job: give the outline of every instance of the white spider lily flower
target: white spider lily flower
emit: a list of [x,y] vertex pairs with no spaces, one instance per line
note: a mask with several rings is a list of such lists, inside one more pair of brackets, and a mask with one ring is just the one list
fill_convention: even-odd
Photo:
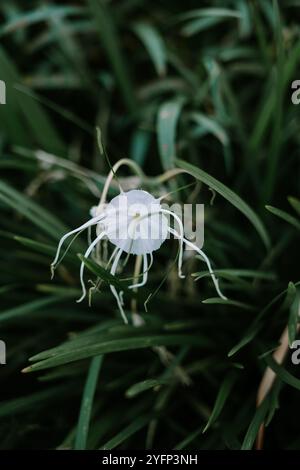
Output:
[[[53,272],[60,260],[60,251],[65,240],[70,236],[95,226],[97,235],[89,245],[84,255],[85,259],[89,257],[105,238],[115,247],[108,264],[111,264],[110,274],[115,275],[121,262],[122,255],[142,256],[143,264],[141,280],[130,285],[128,289],[136,289],[145,285],[148,278],[148,272],[153,262],[153,252],[159,249],[166,240],[170,234],[179,240],[178,273],[179,277],[183,278],[182,269],[184,244],[188,246],[201,255],[206,263],[217,292],[221,298],[226,299],[220,290],[218,281],[213,272],[209,259],[202,250],[184,237],[184,231],[182,222],[179,216],[170,210],[161,207],[161,198],[156,198],[148,192],[141,190],[130,190],[126,192],[122,191],[107,204],[100,201],[99,206],[91,210],[92,218],[79,227],[64,235],[59,242],[56,255],[51,267]],[[109,286],[117,301],[119,310],[125,323],[128,323],[123,306],[123,292],[118,292],[114,285]],[[78,301],[82,301],[87,294],[84,279],[84,263],[82,262],[80,268],[80,278],[82,289],[82,295]],[[178,230],[172,228],[169,221],[170,217],[174,219],[174,225],[178,225]]]

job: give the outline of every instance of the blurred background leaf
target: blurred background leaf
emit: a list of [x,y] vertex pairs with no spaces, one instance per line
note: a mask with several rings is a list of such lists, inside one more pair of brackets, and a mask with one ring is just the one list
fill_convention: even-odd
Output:
[[[229,0],[196,1],[100,0],[29,1],[11,0],[0,2],[0,79],[6,83],[6,105],[0,105],[0,311],[1,339],[7,343],[7,364],[1,366],[0,449],[79,448],[252,449],[262,422],[266,422],[265,439],[266,449],[300,449],[300,436],[296,412],[299,396],[299,369],[290,361],[290,351],[281,365],[271,358],[284,328],[288,328],[290,343],[299,337],[299,215],[300,211],[299,108],[291,102],[291,83],[300,77],[300,2]],[[122,169],[119,176],[124,188],[143,187],[158,196],[183,186],[182,190],[169,196],[172,203],[205,203],[205,248],[230,301],[216,300],[211,281],[199,257],[186,255],[184,266],[186,278],[179,281],[174,271],[175,247],[168,241],[156,255],[146,288],[137,295],[126,296],[126,312],[131,321],[134,307],[145,323],[138,328],[123,325],[108,286],[111,279],[103,267],[88,261],[85,276],[96,288],[90,304],[74,302],[80,295],[78,252],[82,256],[88,241],[80,234],[56,271],[55,281],[50,282],[50,267],[58,239],[67,231],[83,223],[98,202],[109,167],[99,152],[94,128],[100,127],[103,141],[112,164],[124,156],[141,165],[145,178]],[[276,375],[273,388],[257,410],[256,398],[260,380],[268,366]],[[113,280],[118,286],[129,281],[118,275]],[[176,180],[158,175],[179,172]],[[109,197],[117,195],[118,185],[112,185]],[[147,313],[143,305],[153,292]],[[196,179],[198,185],[185,187]]]

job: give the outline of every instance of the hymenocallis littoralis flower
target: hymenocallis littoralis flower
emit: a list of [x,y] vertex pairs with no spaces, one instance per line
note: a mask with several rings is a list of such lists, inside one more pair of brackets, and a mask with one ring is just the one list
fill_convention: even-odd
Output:
[[[175,212],[162,207],[161,202],[164,196],[157,198],[148,192],[140,189],[124,191],[119,182],[120,194],[112,199],[109,203],[106,203],[107,194],[113,179],[120,166],[125,164],[137,170],[136,164],[130,160],[121,159],[111,169],[104,186],[98,206],[92,208],[90,219],[82,225],[67,233],[60,239],[55,257],[51,265],[52,273],[60,261],[60,253],[65,240],[72,235],[76,235],[86,229],[96,228],[96,236],[90,243],[84,255],[86,259],[96,250],[98,254],[98,262],[101,244],[108,241],[114,248],[112,253],[107,263],[111,275],[115,275],[118,269],[122,264],[122,256],[127,259],[130,255],[142,258],[142,270],[141,279],[136,283],[136,272],[134,277],[135,281],[128,288],[135,289],[142,287],[147,283],[149,270],[153,262],[153,252],[159,249],[171,234],[179,242],[178,265],[178,276],[183,279],[182,268],[184,247],[188,247],[200,255],[206,263],[217,292],[222,299],[227,299],[220,290],[218,280],[214,273],[208,258],[202,250],[184,236],[184,227],[181,219]],[[118,292],[114,285],[110,285],[110,289],[115,297],[124,322],[129,323],[124,310],[123,291]],[[84,280],[84,261],[80,267],[80,280],[82,288],[82,294],[78,302],[82,301],[85,297],[87,292]],[[175,228],[171,226],[170,219],[173,219]],[[103,150],[99,135],[100,150]]]

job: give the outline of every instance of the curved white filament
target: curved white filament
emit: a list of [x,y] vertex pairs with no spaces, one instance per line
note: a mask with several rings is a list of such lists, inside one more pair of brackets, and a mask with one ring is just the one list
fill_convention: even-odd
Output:
[[56,255],[51,265],[52,268],[55,268],[55,266],[58,262],[61,248],[64,242],[69,236],[85,229],[100,222],[101,220],[105,218],[107,214],[105,213],[104,213],[95,217],[94,217],[79,227],[67,233],[60,239],[56,253]]
[[147,254],[144,254],[143,257],[143,274],[142,281],[139,283],[133,284],[128,287],[130,289],[138,288],[143,286],[146,284],[148,277],[148,272],[149,270],[148,265]]
[[[83,277],[85,264],[83,263],[85,262],[81,262],[80,271],[80,280],[82,288],[82,296],[77,300],[78,304],[80,302],[85,298],[86,294],[86,289]],[[90,245],[86,251],[84,255],[84,258],[88,258],[90,254],[94,248],[97,244],[106,234],[106,232],[103,232],[98,236],[96,238]]]
[[178,237],[180,241],[180,245],[178,261],[178,276],[182,279],[186,277],[182,274],[183,253],[183,249],[184,233],[183,225],[181,220],[176,214],[171,211],[164,209],[160,209],[160,212],[171,215],[177,222],[179,226],[180,230],[180,236]]
[[[202,256],[206,263],[214,284],[217,292],[221,299],[228,300],[226,296],[224,296],[220,289],[219,284],[219,282],[214,273],[210,263],[209,259],[201,249],[191,242],[183,237],[182,239],[186,245],[190,246],[192,248]],[[168,231],[179,239],[181,238],[180,234],[175,230],[170,227],[169,227]]]
[[[122,304],[123,304],[123,300],[122,295],[123,297],[123,294],[122,290],[119,294],[114,286],[110,284],[110,288],[117,301],[118,307],[125,324],[128,324],[128,320],[124,311]],[[116,270],[122,254],[123,250],[120,248],[117,253],[114,259],[110,272],[110,274],[115,275]]]

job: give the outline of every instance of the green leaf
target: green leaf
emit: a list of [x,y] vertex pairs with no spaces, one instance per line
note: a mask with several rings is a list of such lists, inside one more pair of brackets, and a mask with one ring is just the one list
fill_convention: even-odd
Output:
[[43,21],[47,21],[51,18],[57,17],[62,18],[71,15],[81,15],[86,11],[85,8],[72,6],[52,6],[42,5],[40,8],[24,13],[17,15],[12,19],[8,22],[4,23],[0,29],[0,35],[8,34],[16,31],[20,29],[27,28],[32,25],[39,22]]
[[185,101],[181,98],[177,98],[166,102],[159,107],[157,119],[157,130],[159,154],[160,154],[162,166],[166,170],[173,168],[176,156],[176,130],[181,110]]
[[[52,123],[45,110],[31,96],[23,94],[15,88],[15,85],[20,85],[21,81],[15,67],[5,51],[0,46],[0,60],[1,78],[3,77],[8,87],[8,95],[7,104],[5,107],[5,118],[3,120],[9,127],[8,131],[12,137],[17,134],[16,139],[12,139],[13,144],[26,144],[28,140],[24,123],[26,123],[32,137],[32,141],[38,143],[44,150],[58,154],[66,155],[66,148],[58,132]],[[16,127],[15,132],[11,127],[11,118]],[[2,110],[1,111],[0,117],[2,123]]]
[[32,99],[44,106],[54,111],[65,119],[75,125],[79,128],[85,131],[92,136],[94,136],[94,131],[93,127],[88,125],[85,121],[67,109],[36,93],[29,89],[25,87],[20,85],[15,85],[15,89],[24,94],[28,96]]
[[[295,293],[295,297],[290,308],[289,318],[288,322],[288,326],[289,346],[291,347],[292,344],[296,338],[298,331],[298,324],[300,317],[300,296],[295,287],[296,292]],[[294,284],[293,285],[295,288]]]
[[85,258],[83,255],[79,254],[78,255],[79,258],[92,273],[96,275],[103,280],[106,284],[114,286],[120,290],[125,290],[132,296],[137,295],[131,290],[127,289],[128,285],[128,282],[120,280],[116,275],[112,275],[109,271],[104,268],[90,259]]
[[148,326],[147,327],[133,328],[132,326],[124,325],[123,322],[115,320],[109,320],[101,323],[93,328],[76,335],[76,337],[71,340],[64,342],[60,345],[37,354],[29,359],[31,361],[38,361],[59,355],[58,354],[71,352],[85,346],[90,346],[105,341],[138,336],[142,336],[156,332],[157,334],[158,328],[154,329]]
[[176,445],[175,444],[174,450],[182,450],[184,449],[200,435],[203,431],[203,426],[200,427],[193,432],[191,433],[185,438]]
[[198,346],[203,346],[203,345],[197,336],[187,335],[154,335],[149,334],[148,336],[106,340],[108,341],[103,340],[101,343],[97,342],[93,344],[72,349],[67,352],[63,352],[56,355],[55,356],[36,363],[26,368],[23,372],[30,372],[44,369],[68,363],[102,354],[123,351],[149,348],[156,346],[177,346],[181,345]]
[[151,137],[150,132],[144,129],[137,129],[132,136],[130,147],[130,153],[131,157],[139,166],[143,167],[146,157],[148,151],[150,146],[151,141]]
[[272,206],[267,206],[269,205],[265,206],[268,211],[285,221],[297,228],[299,231],[300,229],[300,221],[298,220],[294,217],[282,210],[276,208]]
[[182,160],[176,159],[177,165],[195,178],[201,181],[213,189],[220,194],[247,217],[256,229],[264,243],[267,248],[271,247],[270,246],[270,241],[269,236],[262,222],[258,216],[249,205],[245,202],[234,192],[222,183],[204,171],[200,169],[189,163]]
[[214,297],[216,298],[211,298],[203,300],[202,303],[205,304],[216,304],[223,305],[232,306],[248,310],[255,310],[255,307],[252,306],[248,304],[242,302],[226,299],[222,299],[218,297]]
[[207,429],[213,425],[216,421],[220,415],[229,396],[231,392],[237,377],[235,372],[230,372],[226,377],[223,382],[219,390],[212,412],[208,421],[204,429],[203,428],[203,433],[207,431]]
[[107,442],[102,446],[101,446],[100,450],[110,450],[115,448],[143,428],[149,423],[152,418],[148,415],[142,415],[135,420],[124,429]]
[[264,359],[267,364],[283,382],[289,385],[298,390],[300,390],[300,380],[295,377],[287,371],[284,367],[277,363],[270,354],[269,355],[264,357]]
[[[56,252],[57,248],[56,246],[52,246],[44,243],[38,242],[34,240],[24,237],[18,236],[14,236],[14,239],[24,246],[30,249],[40,253],[49,255],[54,256]],[[71,261],[72,261],[76,260],[74,256],[67,253],[65,256],[65,258]]]
[[55,387],[40,391],[31,395],[26,396],[6,401],[0,401],[0,418],[12,418],[12,416],[21,413],[32,410],[32,407],[37,408],[44,406],[46,402],[48,407],[48,401],[55,400],[57,401],[58,397],[62,395],[62,393],[69,393],[69,387],[64,384],[62,385],[56,385]]
[[130,78],[127,64],[122,49],[117,29],[110,12],[108,3],[101,0],[88,0],[89,7],[98,32],[102,41],[103,46],[105,50],[112,67],[121,91],[124,102],[130,111],[132,112],[136,111],[135,97],[134,90],[132,86],[132,82]]
[[86,382],[83,393],[82,398],[77,429],[74,448],[76,450],[85,450],[86,448],[87,441],[91,415],[94,397],[97,385],[99,373],[102,365],[103,356],[95,356],[91,361]]
[[271,139],[267,162],[266,172],[263,185],[262,186],[262,194],[265,202],[270,201],[275,190],[277,180],[280,173],[280,169],[279,165],[282,145],[282,129],[284,118],[285,82],[284,84],[285,66],[286,58],[285,60],[284,26],[281,20],[281,15],[278,0],[273,0],[272,9],[274,13],[274,33],[276,56],[276,62],[275,75],[276,79],[274,88],[274,107]]
[[[128,339],[133,341],[137,337],[142,337],[143,338],[148,335],[161,334],[161,330],[156,327],[142,326],[138,328],[130,326],[115,321],[104,322],[90,330],[87,331],[80,334],[73,339],[65,342],[58,346],[39,353],[29,359],[31,361],[39,361],[67,353],[71,353],[80,349],[98,344],[102,344],[103,342],[112,341],[123,339]],[[212,343],[205,336],[201,336],[197,335],[199,345],[203,347],[211,347]],[[165,369],[168,371],[171,369]]]
[[[272,281],[276,279],[275,273],[268,272],[252,270],[242,269],[214,269],[214,274],[225,279],[237,281],[241,278],[247,278],[267,280]],[[195,281],[204,277],[209,277],[211,274],[206,271],[199,271],[201,272],[196,272],[191,275],[196,278]]]
[[[261,329],[263,325],[262,321],[267,312],[286,294],[284,301],[281,308],[284,309],[289,308],[294,299],[293,283],[289,283],[288,288],[283,291],[270,301],[267,305],[257,316],[248,329],[244,337],[240,340],[238,344],[231,349],[228,354],[229,358],[233,355],[246,345],[252,341],[252,340],[257,334]],[[296,283],[295,286],[298,286],[300,283]]]
[[158,32],[156,28],[149,24],[141,22],[139,22],[133,25],[133,30],[142,42],[147,50],[152,60],[158,75],[162,76],[166,74],[166,68],[167,60],[165,46],[164,42],[162,38]]
[[217,120],[207,116],[199,112],[195,112],[190,115],[191,119],[195,122],[207,132],[212,134],[220,141],[223,146],[227,146],[229,144],[229,140],[228,136],[226,132],[218,122]]
[[126,393],[126,397],[131,398],[132,398],[141,393],[150,389],[152,389],[160,387],[169,383],[169,381],[168,380],[160,379],[148,379],[141,382],[135,384],[131,386],[127,389]]
[[193,35],[208,29],[211,27],[216,25],[222,22],[226,18],[218,17],[205,17],[201,18],[198,18],[187,22],[181,29],[181,34],[188,37],[193,36]]
[[205,17],[222,17],[241,18],[242,14],[239,12],[235,10],[224,8],[199,8],[201,9],[197,9],[191,10],[181,15],[180,14],[180,19],[183,20],[192,18]]
[[243,442],[242,445],[241,450],[251,450],[254,443],[260,427],[261,425],[264,421],[268,411],[269,405],[269,401],[268,397],[266,397],[257,409],[253,418],[249,426]]
[[14,87],[16,80],[16,71],[12,64],[8,59],[7,55],[0,46],[0,60],[1,80],[5,81],[6,91],[6,106],[0,105],[0,112],[1,130],[3,131],[6,138],[16,145],[23,145],[27,146],[30,145],[30,138],[22,118],[19,105]]
[[237,353],[237,352],[252,341],[255,337],[261,328],[261,324],[257,322],[253,323],[241,340],[228,352],[228,357],[230,357]]
[[297,198],[291,196],[287,198],[289,199],[288,200],[291,205],[295,211],[296,211],[299,216],[300,216],[300,200]]
[[66,227],[54,216],[46,209],[41,207],[36,203],[24,194],[21,193],[3,181],[0,181],[0,199],[8,206],[12,208],[27,218],[47,234],[52,236],[53,238],[57,239],[61,238],[61,234],[68,231]]
[[72,291],[70,294],[66,294],[57,296],[52,296],[40,299],[35,300],[12,308],[7,310],[3,310],[0,314],[0,323],[2,323],[13,320],[18,319],[21,317],[36,314],[42,309],[47,306],[59,303],[63,300],[74,296]]

